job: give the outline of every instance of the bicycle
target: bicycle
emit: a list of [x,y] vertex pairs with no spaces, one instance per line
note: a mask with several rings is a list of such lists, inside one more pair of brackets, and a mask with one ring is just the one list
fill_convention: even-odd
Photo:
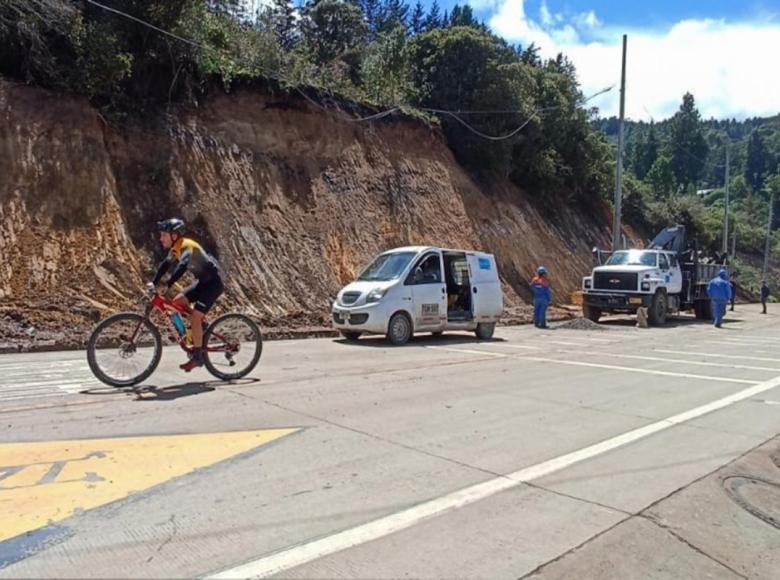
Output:
[[[148,378],[156,370],[162,355],[162,338],[160,330],[151,319],[152,312],[160,312],[167,320],[173,333],[170,337],[191,357],[193,349],[184,321],[189,315],[187,311],[169,299],[149,289],[141,300],[145,305],[143,314],[132,312],[122,312],[108,317],[96,326],[89,339],[87,349],[87,361],[92,372],[100,381],[114,387],[125,387],[137,385]],[[237,380],[249,374],[258,363],[262,352],[262,336],[256,323],[247,316],[239,313],[228,313],[218,317],[210,324],[204,320],[203,349],[205,367],[216,378],[226,381]],[[227,371],[238,365],[237,371]],[[238,366],[245,359],[246,363]]]

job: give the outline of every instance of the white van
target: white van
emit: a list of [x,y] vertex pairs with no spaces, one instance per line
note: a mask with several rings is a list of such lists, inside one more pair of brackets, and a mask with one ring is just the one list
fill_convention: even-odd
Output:
[[490,339],[503,310],[502,292],[494,256],[486,253],[418,246],[397,248],[378,255],[357,279],[339,292],[332,308],[333,325],[347,340],[356,340],[363,334],[384,334],[393,345],[405,344],[415,332],[431,332],[439,335],[446,330],[473,330],[480,339]]

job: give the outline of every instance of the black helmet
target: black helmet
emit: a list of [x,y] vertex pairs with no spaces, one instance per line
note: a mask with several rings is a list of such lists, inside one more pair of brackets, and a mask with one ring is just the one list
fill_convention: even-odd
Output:
[[185,230],[186,226],[184,221],[178,218],[171,218],[157,222],[157,227],[158,231],[182,234]]

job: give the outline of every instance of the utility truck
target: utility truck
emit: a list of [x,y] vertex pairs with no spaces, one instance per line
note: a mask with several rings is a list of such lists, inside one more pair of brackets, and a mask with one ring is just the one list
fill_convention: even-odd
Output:
[[597,323],[602,315],[616,313],[635,314],[639,308],[647,308],[648,322],[652,325],[664,325],[668,316],[693,309],[697,319],[711,319],[711,303],[707,293],[707,284],[725,265],[716,259],[703,258],[697,247],[696,242],[687,240],[684,226],[678,225],[663,230],[644,248],[625,249],[609,252],[594,249],[598,264],[589,276],[583,278],[583,316]]

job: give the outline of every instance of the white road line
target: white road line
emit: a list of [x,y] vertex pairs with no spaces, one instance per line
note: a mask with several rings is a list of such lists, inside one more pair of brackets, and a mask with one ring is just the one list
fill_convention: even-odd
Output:
[[591,344],[583,343],[564,341],[548,340],[544,340],[545,344],[553,344],[565,346],[585,347],[592,346]]
[[491,352],[490,351],[474,350],[453,348],[440,346],[435,346],[427,345],[422,348],[438,350],[468,354],[479,355],[491,357],[504,358],[508,358],[512,356],[512,355]]
[[754,385],[759,381],[746,380],[723,377],[714,377],[710,376],[685,373],[628,367],[576,361],[563,360],[559,359],[528,356],[522,360],[577,366],[596,368],[626,372],[683,378],[696,379],[718,382],[725,382]]
[[668,354],[686,355],[693,356],[715,357],[725,359],[735,359],[750,360],[766,362],[778,362],[778,357],[773,358],[759,357],[755,357],[740,355],[728,355],[716,353],[682,351],[659,349],[654,349],[654,352],[658,352]]
[[67,394],[62,392],[55,391],[46,393],[25,395],[11,396],[10,397],[0,396],[0,402],[5,401],[23,400],[25,399],[40,398],[58,396],[63,396]]
[[530,481],[535,480],[678,425],[729,406],[780,386],[780,376],[712,402],[569,453],[517,471],[479,483],[335,534],[288,548],[207,577],[211,579],[254,578],[278,574],[320,558],[375,540],[411,527],[423,521],[472,504]]
[[73,361],[59,361],[51,363],[43,363],[32,361],[24,363],[18,362],[11,362],[4,364],[0,364],[0,371],[4,370],[17,370],[32,369],[39,370],[43,369],[58,370],[56,369],[62,370],[62,367],[68,367],[77,364],[87,367],[85,361],[79,360],[75,360]]
[[780,368],[774,367],[764,367],[733,364],[715,363],[699,361],[693,361],[682,359],[673,359],[658,357],[618,354],[614,353],[587,351],[588,355],[611,357],[618,358],[642,360],[663,362],[687,364],[703,366],[720,367],[727,368],[762,371],[775,372],[780,372]]
[[531,346],[517,344],[505,343],[501,343],[497,342],[495,343],[490,343],[491,347],[495,346],[502,347],[517,349],[536,350],[543,350],[543,347]]
[[[714,377],[707,375],[703,375],[630,367],[587,362],[533,356],[529,354],[528,356],[522,356],[522,360],[529,361],[595,368],[644,374],[711,381],[755,385],[758,381],[724,377]],[[487,355],[502,358],[515,358],[518,356],[498,353],[492,353],[488,351],[463,349],[433,346],[427,346],[424,348],[429,348],[478,355]]]
[[34,386],[32,387],[17,387],[9,389],[0,389],[0,397],[9,394],[16,394],[28,392],[53,391],[55,392],[59,390],[57,387],[47,386]]
[[729,336],[725,337],[725,340],[755,344],[766,344],[771,340],[765,337],[761,338],[751,338],[741,335],[736,336]]
[[739,346],[750,347],[754,348],[757,347],[762,347],[766,348],[772,346],[772,344],[752,342],[743,341],[731,338],[723,338],[716,341],[707,341],[713,343],[724,343],[731,344]]
[[94,375],[90,373],[78,373],[77,372],[64,374],[40,374],[36,373],[23,376],[16,376],[10,377],[0,376],[0,389],[4,386],[32,381],[41,382],[54,382],[58,381],[72,382],[75,380],[85,380],[94,379]]
[[60,388],[65,386],[78,385],[83,384],[82,381],[64,380],[65,381],[32,382],[10,386],[0,386],[0,393],[20,388],[46,388],[44,387]]

